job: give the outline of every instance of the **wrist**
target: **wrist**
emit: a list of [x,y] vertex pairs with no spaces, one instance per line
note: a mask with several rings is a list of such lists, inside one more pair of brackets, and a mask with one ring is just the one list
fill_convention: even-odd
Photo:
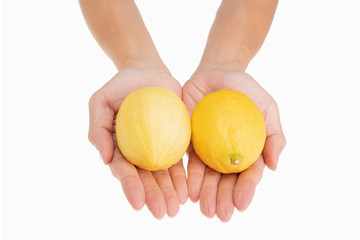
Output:
[[146,69],[151,69],[156,70],[160,72],[166,73],[170,73],[168,69],[159,56],[127,56],[123,57],[116,60],[114,60],[114,62],[116,66],[119,71],[123,69],[129,68]]
[[196,72],[226,71],[236,71],[245,72],[248,65],[252,58],[250,50],[245,47],[237,46],[230,44],[218,44],[218,46],[213,47],[208,45],[205,50],[202,58]]

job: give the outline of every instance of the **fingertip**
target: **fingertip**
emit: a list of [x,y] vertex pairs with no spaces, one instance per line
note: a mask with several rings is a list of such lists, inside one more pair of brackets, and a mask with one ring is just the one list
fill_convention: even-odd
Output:
[[188,185],[186,181],[186,177],[185,176],[185,180],[184,184],[183,184],[181,189],[176,189],[178,198],[180,204],[185,204],[189,196],[189,192]]
[[200,201],[200,209],[203,215],[204,215],[209,218],[213,218],[215,215],[215,208],[214,204],[207,199],[203,198],[201,198]]
[[128,200],[135,211],[136,210],[141,210],[144,206],[146,202],[145,195],[144,187],[143,187],[141,182],[138,178],[132,185],[128,185],[125,189],[124,187],[124,192],[128,199]]
[[122,187],[124,193],[128,201],[135,211],[136,210],[141,210],[145,204],[145,191],[141,181],[139,177],[135,175],[127,175],[129,176],[120,178],[120,180]]
[[179,211],[180,209],[179,204],[174,204],[176,205],[172,205],[171,207],[168,207],[167,211],[167,215],[171,218],[175,217]]
[[278,160],[276,159],[277,160],[267,161],[266,160],[266,165],[270,170],[275,171],[276,171],[277,167],[277,164]]
[[189,183],[188,190],[189,188],[189,194],[188,192],[189,198],[193,203],[195,203],[200,200],[199,199],[200,186],[198,187],[193,185]]
[[242,212],[246,210],[249,206],[253,198],[255,191],[255,189],[251,187],[247,188],[242,190],[243,191],[238,191],[235,193],[234,194],[234,204],[237,209]]
[[174,191],[171,195],[171,193],[162,193],[164,194],[167,210],[166,212],[169,217],[175,217],[179,211],[180,207],[179,205],[179,201],[177,196]]
[[97,130],[92,131],[91,140],[91,141],[98,151],[99,152],[99,156],[105,165],[108,165],[112,160],[115,148],[114,143],[114,141],[110,133],[105,130],[95,129]]
[[201,188],[204,176],[204,174],[202,174],[195,172],[191,172],[189,173],[188,182],[188,194],[191,201],[195,203],[195,202],[199,201]]
[[274,171],[278,168],[277,167],[280,155],[286,144],[284,137],[281,137],[278,133],[267,138],[264,148],[263,153],[264,160],[268,168]]
[[145,199],[138,199],[130,203],[134,210],[139,211],[142,209],[145,204]]
[[[160,199],[152,198],[155,196],[149,196],[150,199],[147,199],[146,202],[147,207],[153,216],[154,217],[159,220],[160,220],[164,217],[167,212],[167,207],[164,199],[162,202]],[[161,201],[158,201],[159,200]]]
[[221,203],[217,205],[217,207],[216,214],[219,219],[223,222],[228,222],[231,218],[233,214],[234,210],[234,206],[225,206],[225,205]]
[[102,155],[103,153],[103,161],[105,165],[108,165],[112,160],[114,152],[114,146],[115,148],[113,141],[108,140],[108,141],[105,146],[102,146],[103,151]]
[[200,195],[199,200],[200,209],[203,215],[204,215],[209,218],[211,218],[215,216],[216,212],[216,192],[210,189],[203,189]]
[[187,202],[188,196],[188,192],[186,188],[186,191],[182,192],[178,192],[178,195],[179,203],[183,205]]
[[165,215],[167,211],[166,207],[165,205],[161,206],[163,205],[159,205],[155,207],[156,208],[151,211],[152,210],[150,210],[155,218],[159,220],[161,220]]
[[127,187],[126,186],[123,190],[130,204],[133,208],[135,210],[141,210],[145,204],[145,194],[142,188],[134,185],[133,186],[131,189],[131,190]]
[[111,163],[112,159],[112,154],[111,157],[104,157],[102,158],[104,165],[109,165]]
[[111,159],[108,155],[106,151],[105,150],[105,155],[104,152],[101,147],[97,147],[98,153],[99,151],[99,156],[102,161],[106,166],[109,165],[112,159],[112,155],[111,157]]

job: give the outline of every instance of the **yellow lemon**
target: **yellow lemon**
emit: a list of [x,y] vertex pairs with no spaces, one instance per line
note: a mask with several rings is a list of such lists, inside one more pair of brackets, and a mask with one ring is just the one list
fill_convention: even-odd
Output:
[[120,151],[129,162],[143,169],[152,171],[168,168],[179,161],[183,156],[189,144],[191,135],[191,126],[190,119],[187,108],[179,97],[173,92],[165,88],[159,87],[147,87],[133,91],[128,95],[120,106],[116,119],[116,133],[117,141]]
[[191,119],[192,135],[192,141],[195,151],[201,160],[207,165],[217,171],[223,173],[235,173],[243,171],[256,161],[261,153],[264,146],[266,135],[266,131],[264,119],[260,110],[252,100],[242,93],[230,90],[221,90],[205,96],[196,106]]

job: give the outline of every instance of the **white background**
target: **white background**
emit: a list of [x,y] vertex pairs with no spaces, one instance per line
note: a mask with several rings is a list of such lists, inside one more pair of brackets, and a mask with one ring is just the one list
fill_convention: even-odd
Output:
[[[2,151],[3,239],[197,239],[360,239],[360,155],[360,6],[358,0],[336,1],[280,1],[272,27],[262,48],[247,70],[276,100],[280,108],[282,121],[288,144],[282,155],[276,172],[266,171],[250,207],[245,213],[235,211],[230,223],[223,223],[216,218],[208,219],[201,214],[198,205],[188,200],[175,218],[154,219],[146,207],[135,212],[128,203],[118,182],[100,160],[96,151],[87,140],[88,120],[88,98],[116,73],[116,69],[98,46],[87,28],[77,1],[51,1],[47,0],[19,1],[5,0],[3,4],[2,97]],[[196,68],[204,48],[208,32],[220,1],[181,1],[139,0],[137,3],[161,56],[175,77],[183,84]]]

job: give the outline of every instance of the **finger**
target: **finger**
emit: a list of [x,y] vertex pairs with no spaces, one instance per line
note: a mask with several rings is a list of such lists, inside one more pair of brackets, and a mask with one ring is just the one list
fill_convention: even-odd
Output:
[[145,192],[145,201],[148,208],[155,218],[160,219],[164,216],[167,210],[166,203],[163,195],[160,189],[151,172],[149,171],[143,170],[139,168],[138,173],[143,184]]
[[206,82],[203,82],[204,79],[197,78],[196,81],[193,77],[185,83],[183,87],[182,96],[183,101],[187,108],[189,112],[190,118],[192,115],[192,113],[196,105],[201,99],[207,95],[207,94],[212,92],[212,88],[209,88],[208,84],[203,84]]
[[262,156],[260,156],[258,160],[247,169],[245,171],[241,172],[238,178],[234,188],[234,194],[233,198],[235,206],[239,211],[243,211],[247,209],[253,198],[255,191],[256,186],[260,181],[262,177],[265,164]]
[[276,169],[279,157],[286,144],[286,140],[281,126],[279,112],[278,108],[275,102],[269,107],[267,113],[266,121],[267,135],[263,152],[264,159],[267,166],[272,170]]
[[113,157],[114,148],[113,133],[112,129],[113,127],[113,122],[115,114],[113,110],[107,103],[106,99],[102,93],[98,91],[90,97],[89,106],[90,119],[89,122],[89,130],[88,137],[90,141],[98,150],[103,161],[106,164],[110,163]]
[[173,217],[178,213],[179,209],[179,203],[176,192],[173,186],[169,171],[168,169],[164,170],[161,170],[152,172],[152,174],[161,190],[162,193],[165,199],[167,209],[167,213],[169,217]]
[[137,171],[136,167],[130,163],[123,157],[118,148],[116,148],[114,154],[113,160],[109,164],[112,174],[121,182],[122,188],[129,202],[134,209],[139,210],[144,206],[145,202],[145,195],[144,188]]
[[238,174],[223,174],[221,177],[218,188],[217,195],[216,213],[218,217],[221,221],[225,222],[229,221],[234,211],[233,194],[234,188],[237,180]]
[[205,172],[206,166],[200,159],[195,152],[192,146],[189,146],[188,155],[189,159],[188,164],[188,185],[189,197],[191,201],[195,202],[199,200],[199,195],[204,176]]
[[276,170],[279,158],[280,155],[286,144],[286,142],[285,137],[281,134],[275,134],[268,137],[267,137],[264,148],[263,153],[266,164],[271,170]]
[[188,197],[188,190],[185,170],[183,166],[183,162],[181,159],[180,161],[171,167],[170,166],[169,170],[173,185],[176,191],[178,198],[180,204],[184,204],[186,201]]
[[218,172],[208,167],[207,167],[205,172],[203,184],[202,183],[199,199],[200,197],[200,208],[202,213],[206,216],[210,218],[214,216],[215,215],[216,205],[216,199],[218,187],[218,184],[221,177],[221,173]]

